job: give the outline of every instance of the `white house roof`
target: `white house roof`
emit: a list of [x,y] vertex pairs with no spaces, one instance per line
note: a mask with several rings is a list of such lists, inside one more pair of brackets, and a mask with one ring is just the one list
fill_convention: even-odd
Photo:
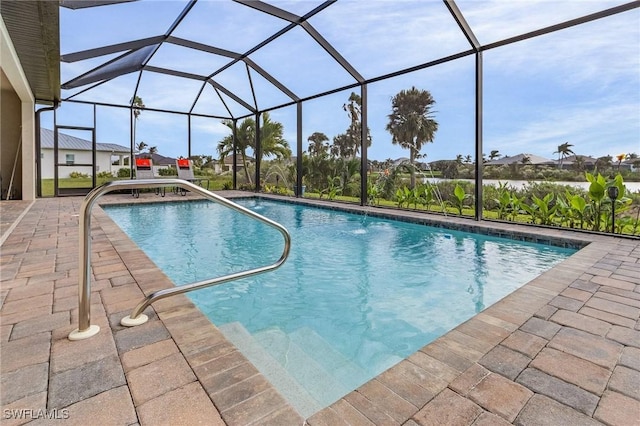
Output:
[[[92,142],[87,140],[68,135],[63,133],[59,133],[58,144],[59,149],[82,151],[92,151]],[[96,150],[117,153],[130,153],[130,148],[121,145],[109,143],[96,143]],[[41,149],[54,149],[54,132],[49,129],[41,128]]]

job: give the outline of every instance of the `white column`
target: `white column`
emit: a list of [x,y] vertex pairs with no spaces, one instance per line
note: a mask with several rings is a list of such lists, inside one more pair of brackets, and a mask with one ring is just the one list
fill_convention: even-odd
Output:
[[22,139],[22,145],[21,149],[22,153],[22,200],[36,200],[36,163],[35,140],[35,104],[30,101],[22,101],[22,127],[21,131]]

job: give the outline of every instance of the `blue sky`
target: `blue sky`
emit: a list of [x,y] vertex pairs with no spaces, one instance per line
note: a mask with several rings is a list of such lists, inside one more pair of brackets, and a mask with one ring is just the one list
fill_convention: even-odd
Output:
[[[640,151],[640,8],[619,15],[484,52],[484,153],[495,150],[510,156],[524,152],[555,159],[557,146],[568,141],[578,155],[601,156]],[[341,0],[308,21],[364,78],[372,78],[469,49],[468,44],[441,1]],[[409,155],[391,142],[391,136],[385,131],[391,98],[401,90],[414,86],[431,92],[436,101],[434,116],[440,125],[434,142],[421,150],[430,161],[474,153],[474,57],[469,57],[368,85],[368,119],[373,141],[368,158],[381,160]],[[183,1],[144,0],[130,3],[79,10],[61,9],[61,54],[163,34],[187,3]],[[458,5],[480,42],[486,44],[624,3],[591,0],[557,1],[457,0]],[[271,44],[253,53],[250,58],[301,98],[355,82],[305,31],[298,27]],[[265,38],[285,27],[287,22],[233,2],[200,0],[172,35],[243,54]],[[188,111],[201,88],[202,83],[144,71],[137,93],[149,108]],[[136,139],[157,147],[160,154],[171,156],[187,155],[187,117],[144,111],[137,122]],[[303,103],[303,147],[308,136],[318,130],[331,138],[345,131],[350,122],[342,107],[351,92],[347,91]],[[151,60],[149,64],[207,76],[230,60],[165,43]],[[97,141],[129,145],[129,115],[124,109],[97,107]],[[138,73],[130,73],[80,95],[76,98],[126,105],[136,85]],[[217,119],[192,119],[192,154],[215,155],[215,146],[228,132]],[[240,62],[217,76],[215,80],[251,104],[252,98],[246,68]],[[58,110],[58,124],[92,126],[93,108],[66,102]],[[252,72],[252,79],[259,108],[285,103],[289,98]],[[296,138],[296,111],[294,106],[271,112],[271,118],[284,124],[286,139],[294,149]],[[207,84],[193,111],[217,115],[227,114],[214,91]],[[117,54],[60,66],[63,82],[114,58]],[[302,15],[317,6],[321,1],[270,1],[274,6]],[[236,116],[248,113],[242,106],[230,100],[229,106]],[[79,90],[62,91],[65,98]],[[43,124],[52,127],[50,115]]]

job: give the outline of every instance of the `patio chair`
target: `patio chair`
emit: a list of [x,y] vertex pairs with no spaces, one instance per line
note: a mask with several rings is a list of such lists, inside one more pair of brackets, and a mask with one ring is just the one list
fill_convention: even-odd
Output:
[[[192,161],[188,159],[176,159],[176,166],[179,179],[183,179],[201,186],[206,182],[206,189],[209,190],[209,179],[203,178],[196,178],[194,174]],[[181,195],[186,195],[186,190],[180,189]]]
[[[136,158],[135,163],[136,179],[156,179],[153,171],[153,160],[149,158]],[[158,195],[165,196],[165,188],[155,188],[155,194]],[[139,189],[132,189],[132,196],[139,198]]]

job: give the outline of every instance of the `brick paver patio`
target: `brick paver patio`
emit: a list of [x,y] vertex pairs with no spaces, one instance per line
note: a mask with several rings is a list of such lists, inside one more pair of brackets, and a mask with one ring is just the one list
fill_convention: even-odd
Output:
[[[2,423],[7,425],[59,423],[85,425],[199,425],[301,425],[305,422],[231,343],[182,295],[159,301],[145,311],[151,318],[146,324],[128,329],[118,323],[146,294],[173,285],[97,206],[92,220],[92,323],[102,327],[99,334],[85,341],[71,342],[66,337],[78,325],[78,216],[82,198],[68,197],[31,202],[1,201],[2,226],[0,308],[0,347]],[[509,424],[534,425],[638,425],[640,417],[640,241],[565,231],[437,217],[432,220],[483,231],[494,229],[505,235],[526,233],[548,240],[580,240],[589,244],[570,258],[307,420],[309,425],[342,425],[398,424],[415,425],[494,425]],[[115,195],[104,197],[105,202],[132,202],[131,196]],[[136,202],[159,201],[151,194],[143,194]],[[168,193],[165,200],[185,200]]]

